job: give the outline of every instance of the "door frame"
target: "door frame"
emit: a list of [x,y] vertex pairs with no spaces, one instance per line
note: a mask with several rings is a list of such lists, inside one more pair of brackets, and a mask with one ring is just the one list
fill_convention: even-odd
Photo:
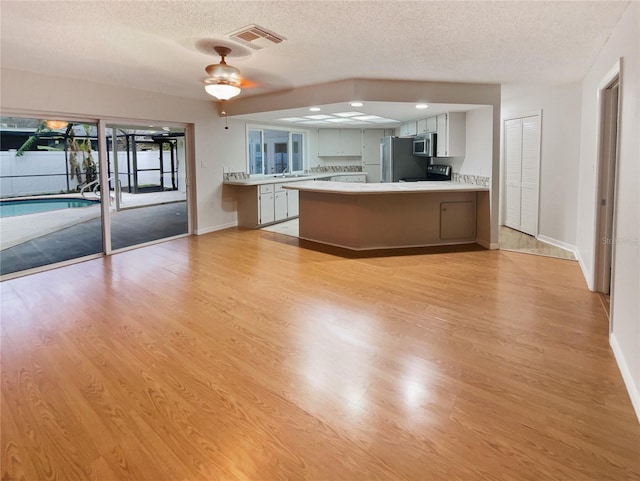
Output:
[[[620,130],[621,117],[620,112],[621,101],[623,92],[622,85],[622,59],[619,59],[609,72],[604,77],[598,86],[597,139],[597,156],[595,185],[596,189],[595,208],[595,248],[594,285],[596,291],[610,296],[609,331],[613,330],[613,314],[614,272],[616,249],[615,240],[616,236],[615,232],[617,205],[617,176],[619,160]],[[617,96],[611,99],[614,88]],[[613,100],[616,104],[611,104],[609,100]]]

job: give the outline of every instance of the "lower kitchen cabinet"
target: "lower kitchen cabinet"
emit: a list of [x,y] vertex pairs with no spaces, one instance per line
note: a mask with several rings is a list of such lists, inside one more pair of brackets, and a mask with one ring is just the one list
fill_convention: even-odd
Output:
[[440,239],[450,241],[467,241],[475,239],[476,213],[476,205],[475,198],[471,199],[469,194],[470,200],[466,201],[444,202],[440,203]]
[[274,212],[275,222],[280,221],[288,218],[288,205],[287,198],[288,192],[282,188],[282,184],[275,184],[274,203]]
[[[236,186],[238,206],[238,225],[242,227],[256,228],[293,218],[298,217],[299,213],[299,190],[284,189],[284,185],[290,185],[297,182],[276,182],[263,184],[242,186]],[[366,174],[359,174],[330,176],[330,180],[341,182],[366,182]]]
[[331,177],[331,181],[338,182],[350,182],[365,183],[366,181],[366,174],[358,174],[354,175],[341,175],[333,176]]
[[287,195],[288,217],[297,217],[299,214],[299,191],[295,190],[288,190]]
[[275,218],[274,193],[274,187],[273,183],[268,185],[260,185],[258,191],[259,191],[258,198],[259,214],[257,222],[259,224],[265,224],[274,222]]
[[292,218],[298,215],[298,191],[290,191],[283,188],[284,183],[276,183],[274,184],[265,184],[242,187],[237,187],[238,211],[238,225],[244,227],[255,228]]

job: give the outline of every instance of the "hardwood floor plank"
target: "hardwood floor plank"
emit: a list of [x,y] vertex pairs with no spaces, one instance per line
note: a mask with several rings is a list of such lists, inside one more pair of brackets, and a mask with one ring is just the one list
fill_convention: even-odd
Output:
[[597,295],[587,290],[577,262],[475,248],[410,249],[388,253],[354,253],[318,246],[273,232],[230,229],[202,236],[189,237],[4,282],[1,287],[2,480],[32,479],[189,481],[202,480],[456,480],[527,481],[640,479],[640,428],[608,343],[608,322]]

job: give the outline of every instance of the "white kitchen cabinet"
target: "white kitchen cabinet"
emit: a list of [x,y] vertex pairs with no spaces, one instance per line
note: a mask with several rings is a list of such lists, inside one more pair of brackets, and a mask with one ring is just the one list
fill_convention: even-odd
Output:
[[275,221],[274,188],[274,184],[259,185],[258,206],[259,215],[258,224],[267,224]]
[[429,133],[433,133],[437,132],[437,116],[433,116],[428,118],[417,121],[417,135]]
[[433,133],[437,132],[437,116],[433,116],[426,119],[426,132],[429,133]]
[[360,174],[356,175],[346,176],[348,178],[347,182],[365,183],[366,181],[366,174]]
[[417,123],[416,121],[412,121],[410,122],[406,122],[400,125],[400,137],[411,137],[416,135],[417,133]]
[[436,141],[437,153],[437,157],[464,157],[466,152],[466,112],[449,112],[437,116],[437,136]]
[[277,182],[265,184],[246,186],[237,186],[238,212],[238,225],[243,227],[256,228],[298,216],[298,191],[284,189],[285,182]]
[[349,182],[366,183],[366,174],[356,174],[354,175],[340,175],[332,176],[329,180],[336,182]]
[[299,191],[295,190],[287,190],[287,204],[288,218],[295,217],[299,215]]
[[288,216],[288,202],[287,198],[288,192],[283,188],[283,184],[275,184],[274,201],[274,221],[280,221],[286,219]]
[[362,135],[360,129],[318,129],[318,157],[329,156],[362,156]]

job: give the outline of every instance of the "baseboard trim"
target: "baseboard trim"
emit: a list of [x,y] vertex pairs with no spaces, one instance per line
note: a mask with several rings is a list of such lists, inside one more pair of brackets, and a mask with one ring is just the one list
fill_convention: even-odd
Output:
[[222,230],[233,227],[237,227],[237,222],[232,222],[226,224],[210,227],[202,229],[197,229],[195,233],[197,235],[202,235]]
[[635,411],[639,424],[640,422],[640,391],[635,384],[632,376],[621,349],[614,334],[611,334],[609,340],[613,353],[627,390],[633,407]]
[[497,243],[492,243],[483,239],[476,239],[476,243],[481,246],[487,249],[492,250],[498,250],[499,248],[499,244]]
[[590,272],[587,268],[585,263],[580,254],[579,249],[578,251],[577,247],[574,253],[581,269],[584,278],[587,284],[588,289],[591,291],[595,291],[594,280]]
[[540,241],[565,250],[569,251],[575,255],[576,255],[576,246],[565,242],[554,239],[544,235],[539,235],[535,238]]

